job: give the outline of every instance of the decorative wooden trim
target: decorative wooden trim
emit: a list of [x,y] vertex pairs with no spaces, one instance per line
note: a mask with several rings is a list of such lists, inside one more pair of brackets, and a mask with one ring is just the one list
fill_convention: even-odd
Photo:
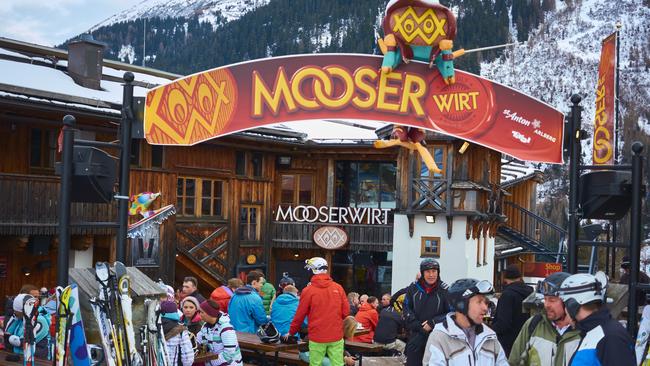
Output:
[[446,216],[447,228],[447,233],[448,239],[451,239],[452,235],[453,225],[453,221],[454,217],[450,215],[448,215]]
[[[440,257],[441,247],[442,243],[440,237],[423,236],[422,238],[421,236],[421,250],[420,257]],[[426,244],[424,244],[428,241],[437,241],[438,245],[437,246],[437,251],[435,252],[428,252],[424,249],[426,249]]]
[[409,228],[409,237],[413,238],[414,228],[414,214],[410,213],[406,214],[408,222]]

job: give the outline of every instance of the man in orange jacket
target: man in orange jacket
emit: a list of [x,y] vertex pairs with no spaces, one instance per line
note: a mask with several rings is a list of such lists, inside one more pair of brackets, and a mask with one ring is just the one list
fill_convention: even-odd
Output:
[[343,366],[344,347],[343,332],[343,319],[349,315],[349,306],[345,292],[341,286],[332,280],[328,273],[328,264],[325,259],[317,257],[306,260],[305,268],[314,272],[310,284],[302,292],[297,310],[290,327],[289,333],[282,337],[286,340],[290,335],[297,334],[306,316],[308,320],[309,358],[311,366],[320,366],[326,354],[333,366]]
[[371,295],[366,302],[361,306],[358,312],[355,316],[355,318],[359,324],[369,331],[368,333],[363,335],[354,337],[354,341],[366,343],[372,343],[375,332],[378,322],[379,312],[378,314],[377,309],[379,302],[377,298]]

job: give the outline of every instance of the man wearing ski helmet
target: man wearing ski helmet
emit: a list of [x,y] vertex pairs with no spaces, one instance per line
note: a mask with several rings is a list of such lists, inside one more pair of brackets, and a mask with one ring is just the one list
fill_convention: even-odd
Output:
[[571,328],[571,320],[562,301],[558,295],[560,286],[564,280],[571,275],[565,272],[555,272],[537,284],[537,296],[543,297],[544,312],[528,319],[523,326],[513,345],[509,358],[509,364],[519,366],[530,366],[534,365],[545,366],[566,366],[577,348],[581,338],[580,332]]
[[508,364],[503,348],[500,344],[494,331],[482,323],[488,309],[488,300],[487,296],[493,294],[493,286],[489,281],[467,278],[455,281],[448,289],[448,300],[454,312],[447,314],[444,320],[437,324],[429,336],[422,361],[423,365],[470,365],[474,366],[493,365],[500,365],[507,366]]
[[633,340],[620,323],[612,319],[608,309],[604,306],[606,299],[606,292],[608,281],[607,277],[604,273],[599,271],[595,275],[587,274],[574,274],[565,279],[560,286],[559,295],[566,307],[567,312],[576,323],[576,327],[581,333],[583,337],[575,353],[568,364],[572,366],[593,365],[635,365],[636,361]]
[[446,284],[440,280],[440,265],[435,259],[427,258],[420,263],[420,278],[409,286],[406,291],[403,306],[403,315],[409,334],[408,341],[406,346],[407,366],[418,366],[422,364],[422,359],[429,334],[434,327],[437,320],[440,321],[449,310],[449,305],[447,298]]
[[296,312],[288,333],[282,337],[285,341],[292,335],[297,333],[303,324],[304,319],[308,316],[309,358],[310,366],[320,366],[326,354],[333,366],[343,366],[344,360],[343,320],[349,315],[349,306],[345,292],[339,284],[333,281],[328,272],[328,264],[326,260],[320,257],[316,257],[306,260],[306,268],[312,272],[311,284],[303,289]]

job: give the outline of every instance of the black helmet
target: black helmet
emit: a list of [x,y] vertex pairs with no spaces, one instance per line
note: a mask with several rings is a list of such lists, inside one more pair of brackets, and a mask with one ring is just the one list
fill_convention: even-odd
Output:
[[426,258],[421,261],[420,266],[420,271],[423,276],[424,272],[424,271],[434,269],[438,271],[439,274],[440,270],[440,266],[438,261],[432,258]]
[[480,281],[476,279],[466,278],[464,279],[460,279],[451,284],[448,290],[448,298],[452,309],[467,315],[469,299],[474,296],[479,294],[486,295],[492,294],[494,290],[492,285],[489,281],[485,280]]
[[268,323],[261,325],[258,329],[256,334],[260,339],[263,343],[280,343],[280,334],[272,323],[268,321]]
[[550,275],[543,280],[538,282],[537,287],[537,293],[543,296],[559,296],[559,290],[561,285],[563,281],[571,275],[571,274],[564,272],[555,272]]

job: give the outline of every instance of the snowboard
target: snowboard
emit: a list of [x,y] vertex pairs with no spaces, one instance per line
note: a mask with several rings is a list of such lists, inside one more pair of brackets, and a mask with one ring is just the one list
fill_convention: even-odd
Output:
[[56,329],[56,357],[55,366],[62,366],[67,365],[67,348],[69,337],[69,330],[68,326],[69,314],[69,310],[62,302],[64,295],[69,297],[70,287],[63,288],[59,286],[56,289],[57,304]]
[[139,353],[137,352],[135,340],[135,334],[132,321],[132,299],[130,295],[130,277],[128,276],[126,268],[123,263],[119,262],[115,262],[115,276],[117,280],[118,286],[120,308],[122,312],[122,317],[126,334],[126,344],[127,354],[131,366],[141,366],[143,363]]
[[68,287],[70,288],[69,295],[63,300],[67,300],[66,306],[69,310],[70,332],[69,348],[73,366],[90,366],[91,362],[88,351],[88,347],[85,334],[81,313],[80,303],[78,287],[75,283]]

